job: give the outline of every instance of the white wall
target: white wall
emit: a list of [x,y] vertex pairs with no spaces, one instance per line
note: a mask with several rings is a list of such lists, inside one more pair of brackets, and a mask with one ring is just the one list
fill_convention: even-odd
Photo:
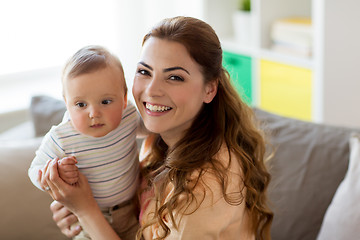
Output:
[[327,24],[324,30],[324,36],[327,40],[327,44],[324,48],[329,54],[324,57],[323,64],[326,69],[324,77],[324,94],[323,98],[324,104],[324,122],[330,124],[352,126],[360,127],[360,54],[359,48],[360,38],[360,31],[357,25],[360,21],[359,6],[359,2],[354,0],[345,0],[340,2],[336,1],[324,1],[324,4],[327,9],[325,16]]
[[0,113],[27,107],[30,102],[30,96],[37,94],[48,94],[61,98],[61,87],[60,82],[61,68],[69,57],[81,47],[92,44],[98,44],[107,47],[110,51],[117,52],[119,44],[120,35],[118,33],[120,23],[117,19],[118,13],[117,4],[124,3],[128,1],[108,0],[51,0],[12,0],[10,1],[0,1],[0,32],[1,36],[0,73]]

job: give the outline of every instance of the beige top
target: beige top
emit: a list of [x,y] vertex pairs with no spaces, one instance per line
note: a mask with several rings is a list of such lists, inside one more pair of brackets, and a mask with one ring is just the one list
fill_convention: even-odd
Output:
[[[229,240],[255,240],[255,235],[250,230],[250,219],[245,206],[245,199],[238,205],[231,205],[227,203],[223,197],[220,184],[216,180],[214,175],[209,171],[203,175],[203,180],[207,186],[205,191],[206,195],[204,200],[198,209],[194,212],[190,214],[181,216],[174,214],[176,222],[180,222],[178,231],[175,229],[170,219],[165,219],[166,224],[170,228],[171,232],[166,239],[168,240],[172,239],[176,240],[187,239],[199,239],[204,240],[208,239]],[[230,183],[227,193],[235,192],[239,192],[240,184],[243,184],[241,170],[237,163],[232,161],[229,179]],[[162,235],[162,227],[156,224],[145,229],[144,236],[146,240],[154,239]],[[143,224],[146,216],[150,217],[155,208],[155,204],[154,200],[150,200],[143,210],[141,224]],[[220,159],[224,159],[225,162],[228,162],[228,155],[226,150],[222,149],[219,154]],[[202,199],[204,191],[202,187],[197,187],[199,191],[195,191],[196,199]],[[173,187],[171,183],[167,189],[167,200],[171,195],[173,191]],[[245,196],[246,192],[244,189],[241,193]],[[234,155],[231,159],[235,159]]]

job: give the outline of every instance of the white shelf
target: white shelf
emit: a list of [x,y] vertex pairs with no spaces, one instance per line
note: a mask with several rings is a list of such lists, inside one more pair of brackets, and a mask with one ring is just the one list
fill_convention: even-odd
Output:
[[[252,46],[248,46],[237,43],[234,39],[234,30],[229,30],[229,23],[232,23],[232,15],[236,10],[236,0],[223,0],[221,8],[216,0],[203,0],[206,6],[205,21],[214,26],[221,40],[223,50],[246,56],[253,57],[253,78],[255,103],[259,103],[259,75],[260,60],[262,59],[312,70],[312,121],[354,127],[360,127],[360,111],[354,111],[360,101],[360,73],[358,64],[360,49],[360,33],[357,25],[360,20],[360,15],[357,11],[360,7],[360,1],[350,0],[335,1],[319,0],[252,0],[253,34]],[[271,25],[275,20],[289,17],[308,17],[312,19],[313,35],[313,52],[310,58],[284,54],[270,50],[271,44],[270,31]],[[214,16],[218,16],[216,22]]]
[[311,58],[294,56],[289,54],[285,54],[273,51],[269,49],[261,49],[251,46],[244,46],[238,43],[232,37],[227,39],[221,40],[222,48],[226,51],[230,51],[234,53],[251,57],[260,59],[264,59],[290,65],[294,65],[294,66],[306,68],[312,70],[314,67],[313,59]]
[[245,46],[238,43],[236,41],[234,38],[224,38],[226,39],[221,39],[222,50],[229,51],[242,55],[251,56],[255,56],[259,55],[256,53],[258,52],[257,48],[256,48],[252,46]]
[[292,55],[275,52],[271,50],[266,49],[262,49],[257,57],[262,59],[266,59],[267,60],[295,66],[305,68],[312,70],[314,66],[312,58],[300,57],[294,56]]

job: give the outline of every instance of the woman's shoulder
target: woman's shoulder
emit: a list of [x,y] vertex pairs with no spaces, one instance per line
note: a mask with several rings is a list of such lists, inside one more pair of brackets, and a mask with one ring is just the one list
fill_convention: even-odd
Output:
[[[191,183],[194,184],[194,196],[196,200],[191,202],[187,207],[185,213],[183,214],[179,229],[182,236],[193,236],[197,234],[200,236],[205,234],[218,237],[218,239],[253,239],[253,235],[250,231],[249,223],[250,223],[248,212],[246,210],[245,198],[246,194],[246,187],[244,189],[243,176],[239,162],[235,154],[228,150],[224,144],[214,158],[224,166],[219,168],[206,167],[201,170],[195,170],[191,176]],[[200,176],[200,179],[195,179]]]
[[215,156],[214,154],[213,161],[213,165],[216,167],[210,167],[209,175],[213,174],[212,173],[217,175],[218,171],[224,170],[224,174],[231,176],[235,175],[242,176],[243,176],[243,174],[241,166],[241,162],[239,158],[234,152],[234,151],[230,150],[224,142]]
[[205,193],[206,197],[214,198],[214,201],[224,198],[224,192],[226,194],[238,192],[242,197],[244,193],[242,192],[244,184],[243,183],[243,173],[238,159],[235,154],[228,149],[224,143],[218,153],[214,156],[212,164],[208,163],[205,167],[196,170],[191,174],[189,182],[193,184],[195,193]]

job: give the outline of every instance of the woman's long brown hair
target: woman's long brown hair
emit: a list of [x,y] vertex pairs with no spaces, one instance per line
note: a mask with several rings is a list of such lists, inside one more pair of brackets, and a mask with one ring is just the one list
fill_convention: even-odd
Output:
[[[164,231],[162,238],[170,234],[170,230],[163,220],[165,215],[169,216],[174,226],[178,226],[174,217],[174,211],[186,213],[191,202],[195,201],[194,188],[201,184],[201,175],[209,169],[214,173],[221,187],[224,198],[229,204],[236,205],[242,203],[244,199],[241,186],[245,186],[246,190],[245,203],[250,216],[252,229],[257,239],[270,239],[270,230],[273,214],[267,205],[267,196],[266,191],[270,180],[270,176],[264,164],[265,144],[263,136],[256,125],[252,110],[243,102],[230,82],[229,73],[222,67],[222,49],[218,38],[215,32],[206,22],[190,17],[176,17],[163,20],[144,37],[143,44],[151,37],[173,41],[183,44],[187,49],[191,56],[201,67],[205,84],[215,80],[218,84],[217,93],[212,102],[204,104],[191,126],[173,149],[169,149],[160,136],[156,136],[150,153],[144,161],[144,166],[142,170],[143,177],[154,190],[156,203],[155,215],[152,220],[143,226],[138,237],[145,228],[156,222],[161,226]],[[228,177],[228,166],[224,166],[215,156],[225,142],[228,152],[234,156],[230,161],[237,161],[243,172],[243,183],[239,183],[239,193],[237,198],[227,195]],[[166,187],[171,183],[174,187],[173,194],[165,204]],[[190,177],[195,172],[199,172],[194,184],[188,185]],[[180,196],[188,196],[180,201]]]

